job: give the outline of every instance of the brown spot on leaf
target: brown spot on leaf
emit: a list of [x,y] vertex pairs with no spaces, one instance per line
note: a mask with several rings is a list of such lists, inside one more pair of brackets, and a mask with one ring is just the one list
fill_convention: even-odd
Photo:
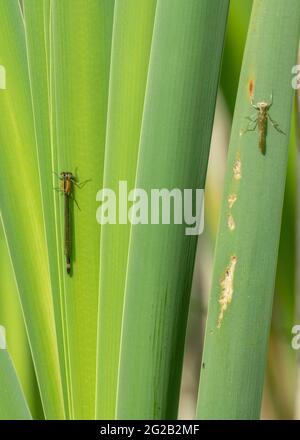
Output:
[[250,99],[252,99],[254,94],[254,83],[253,79],[250,79],[248,83],[248,90]]

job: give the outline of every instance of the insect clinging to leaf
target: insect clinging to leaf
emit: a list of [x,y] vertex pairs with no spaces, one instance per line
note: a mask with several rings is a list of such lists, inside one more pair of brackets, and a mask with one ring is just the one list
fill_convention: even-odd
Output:
[[249,121],[248,125],[245,130],[241,130],[241,135],[249,131],[255,131],[258,125],[259,137],[259,147],[263,155],[267,154],[266,153],[266,139],[268,127],[268,119],[273,127],[280,133],[286,135],[280,128],[278,123],[272,119],[269,113],[269,109],[270,109],[273,103],[273,96],[271,93],[270,102],[268,103],[263,101],[255,104],[252,96],[251,101],[251,106],[257,111],[254,115],[246,117]]
[[75,177],[71,172],[67,172],[63,171],[59,175],[55,172],[54,172],[62,183],[61,188],[54,188],[59,192],[64,195],[64,216],[65,220],[64,235],[64,251],[66,259],[66,269],[68,274],[71,275],[71,268],[72,246],[72,219],[70,203],[71,199],[74,201],[79,209],[80,210],[79,206],[73,194],[74,190],[74,186],[82,188],[91,180],[87,180],[81,183],[77,181]]

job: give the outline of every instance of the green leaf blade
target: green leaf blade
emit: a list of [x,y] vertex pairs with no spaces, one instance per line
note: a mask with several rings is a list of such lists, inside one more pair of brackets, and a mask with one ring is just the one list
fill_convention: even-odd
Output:
[[[2,1],[0,5],[0,21],[3,37],[0,42],[0,64],[6,67],[7,89],[0,92],[1,117],[0,122],[0,198],[1,214],[20,295],[22,307],[38,381],[46,418],[64,418],[64,414],[53,309],[51,288],[45,239],[35,140],[25,43],[24,24],[18,1]],[[40,257],[37,271],[37,256]]]
[[[290,123],[294,90],[291,85],[291,70],[296,61],[299,34],[300,14],[300,2],[262,1],[258,0],[254,3],[242,67],[231,136],[225,182],[225,189],[216,250],[211,294],[210,298],[199,392],[197,416],[202,419],[259,419],[266,361],[266,354],[272,308],[284,191],[286,175]],[[278,122],[287,135],[280,134],[269,124],[266,139],[266,154],[262,155],[259,148],[257,131],[240,134],[247,124],[245,117],[256,112],[250,105],[249,86],[252,91],[251,81],[253,81],[254,102],[269,101],[273,91],[274,102],[269,112],[272,118]],[[227,306],[221,315],[222,295],[227,297]],[[231,210],[229,206],[229,198],[233,193],[237,198]],[[234,217],[234,228],[229,227],[228,214]],[[234,273],[229,263],[236,257]],[[238,169],[240,178],[236,178]]]
[[31,415],[22,391],[13,365],[9,355],[6,349],[1,348],[3,341],[1,332],[0,334],[0,369],[1,373],[0,378],[0,420],[31,420]]
[[32,102],[34,115],[35,133],[37,147],[39,171],[42,192],[43,214],[45,225],[47,249],[49,259],[49,263],[53,300],[61,373],[64,395],[64,400],[67,413],[69,404],[68,399],[67,378],[65,352],[66,343],[65,332],[63,328],[61,299],[62,294],[59,279],[58,254],[55,225],[54,194],[52,181],[54,168],[51,140],[49,94],[49,74],[47,54],[48,38],[46,29],[50,26],[49,17],[49,12],[46,8],[47,4],[43,1],[37,3],[33,0],[27,0],[24,3],[24,14],[27,52],[30,80]]
[[[139,154],[136,187],[144,189],[150,197],[153,188],[182,189],[204,187],[219,72],[227,14],[228,2],[220,1],[180,1],[158,0],[154,28]],[[186,323],[196,244],[196,236],[185,236],[185,225],[176,224],[168,225],[141,224],[132,226],[128,264],[121,348],[117,414],[119,419],[155,419],[176,418],[177,411]]]
[[72,203],[73,243],[72,272],[70,277],[66,272],[66,263],[64,254],[63,201],[59,194],[56,195],[56,226],[58,231],[59,261],[61,272],[68,345],[68,357],[70,366],[71,418],[82,419],[95,419],[97,322],[99,283],[100,225],[96,222],[96,195],[103,182],[103,169],[111,37],[114,2],[109,0],[102,1],[92,0],[88,2],[81,0],[66,2],[54,0],[51,4],[51,68],[51,83],[53,146],[57,172],[66,171],[72,172],[79,181],[90,180],[82,189],[75,188],[75,197],[80,209]]
[[[145,4],[141,2],[137,4],[135,0],[116,1],[114,16],[114,26],[111,64],[106,146],[103,187],[113,189],[118,195],[119,189],[119,181],[125,181],[129,192],[134,186],[141,125],[148,68],[149,56],[151,46],[156,0],[149,1]],[[102,419],[115,419],[117,381],[118,373],[121,329],[130,227],[130,222],[124,225],[103,225],[101,235],[100,274],[100,292],[98,342],[98,357],[97,408],[96,417]]]

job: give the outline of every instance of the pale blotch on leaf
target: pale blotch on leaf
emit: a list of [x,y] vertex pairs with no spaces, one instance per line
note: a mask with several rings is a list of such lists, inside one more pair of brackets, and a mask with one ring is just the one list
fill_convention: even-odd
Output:
[[231,213],[230,215],[229,213],[227,221],[228,227],[232,232],[235,228],[236,227],[234,219]]
[[231,209],[236,201],[237,200],[237,196],[236,194],[233,194],[229,195],[228,199],[228,203],[229,209]]
[[242,165],[241,161],[239,157],[237,157],[234,163],[233,168],[233,175],[235,180],[240,180],[242,176]]
[[217,324],[217,328],[220,328],[226,310],[228,306],[232,300],[234,289],[234,274],[237,261],[237,257],[232,255],[230,262],[225,271],[225,273],[220,281],[221,292],[219,300],[220,308],[220,312],[218,318]]

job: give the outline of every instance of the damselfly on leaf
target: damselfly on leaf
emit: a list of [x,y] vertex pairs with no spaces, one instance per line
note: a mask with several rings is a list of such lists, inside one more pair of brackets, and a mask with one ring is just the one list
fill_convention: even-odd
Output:
[[64,196],[64,252],[66,259],[66,269],[68,274],[71,274],[72,245],[72,222],[70,206],[71,201],[74,201],[79,209],[80,209],[78,204],[74,196],[74,185],[81,189],[88,181],[80,183],[77,182],[75,176],[70,172],[61,172],[58,177],[62,182],[61,188],[57,188]]
[[269,110],[273,103],[273,95],[271,94],[270,102],[268,103],[263,101],[255,104],[253,98],[251,100],[251,106],[257,110],[257,111],[254,115],[246,117],[249,121],[248,125],[245,130],[241,130],[241,135],[249,131],[255,131],[258,126],[259,138],[259,147],[263,155],[267,154],[266,153],[266,141],[268,126],[268,119],[272,125],[280,134],[286,134],[279,128],[279,124],[273,120],[269,114]]

